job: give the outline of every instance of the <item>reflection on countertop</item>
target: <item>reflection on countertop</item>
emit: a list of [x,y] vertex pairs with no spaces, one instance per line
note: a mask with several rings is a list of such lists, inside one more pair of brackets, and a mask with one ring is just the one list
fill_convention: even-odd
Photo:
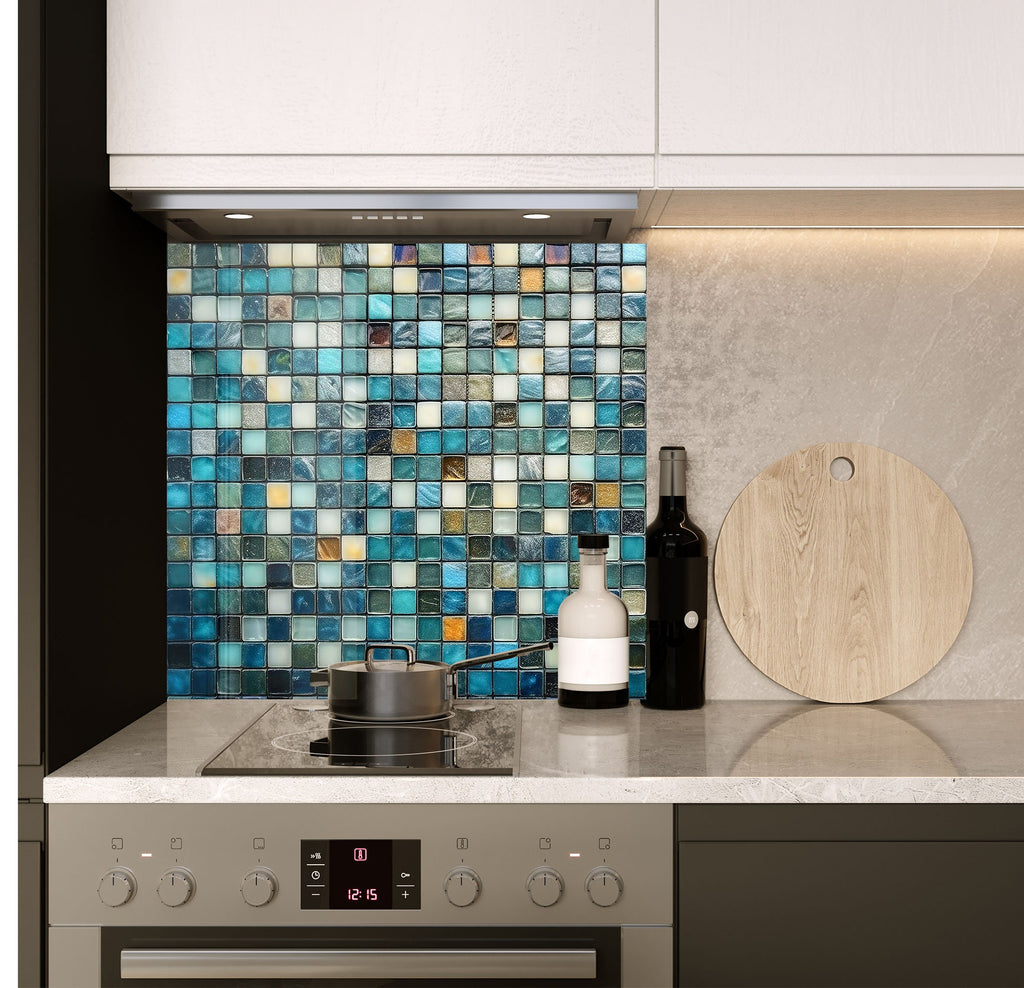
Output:
[[1024,701],[926,701],[839,705],[796,701],[717,701],[695,711],[649,710],[633,702],[626,708],[595,713],[538,703],[524,705],[520,775],[686,777],[928,777],[1024,775]]
[[[504,700],[520,717],[518,765],[513,776],[473,778],[403,777],[234,776],[198,777],[201,766],[268,709],[274,700],[171,700],[47,778],[43,794],[48,802],[252,801],[459,802],[919,802],[1024,802],[1024,701],[894,701],[860,705],[826,705],[808,701],[714,701],[697,711],[648,710],[633,700],[627,707],[604,711],[566,709],[549,700]],[[309,701],[281,701],[318,722],[324,717]]]

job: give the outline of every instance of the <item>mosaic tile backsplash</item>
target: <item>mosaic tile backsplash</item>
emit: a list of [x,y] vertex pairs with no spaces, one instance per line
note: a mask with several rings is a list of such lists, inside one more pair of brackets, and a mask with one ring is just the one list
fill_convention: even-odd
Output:
[[[312,693],[311,669],[362,657],[366,642],[413,642],[418,658],[451,662],[557,637],[557,607],[579,581],[575,534],[597,532],[610,535],[608,581],[630,610],[630,695],[643,696],[646,436],[646,246],[642,244],[563,244],[208,243],[168,245],[167,581],[168,695],[204,697],[286,697]],[[557,651],[502,660],[460,673],[459,691],[478,696],[554,696],[557,691]]]

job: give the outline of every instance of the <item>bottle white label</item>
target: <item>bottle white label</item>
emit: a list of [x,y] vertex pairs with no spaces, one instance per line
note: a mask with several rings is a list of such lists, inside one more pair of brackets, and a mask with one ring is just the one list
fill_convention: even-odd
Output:
[[560,636],[558,640],[558,683],[560,688],[582,691],[596,691],[625,688],[628,684],[628,637],[599,639],[585,638],[572,638]]

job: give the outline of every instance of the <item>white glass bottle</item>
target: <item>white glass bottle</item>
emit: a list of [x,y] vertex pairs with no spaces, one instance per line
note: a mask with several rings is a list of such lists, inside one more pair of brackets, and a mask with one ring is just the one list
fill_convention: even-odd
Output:
[[606,564],[609,541],[607,535],[580,534],[578,538],[580,569],[580,587],[562,602],[558,612],[558,703],[564,706],[584,708],[604,708],[624,706],[628,703],[628,612],[621,599],[609,591],[606,584]]

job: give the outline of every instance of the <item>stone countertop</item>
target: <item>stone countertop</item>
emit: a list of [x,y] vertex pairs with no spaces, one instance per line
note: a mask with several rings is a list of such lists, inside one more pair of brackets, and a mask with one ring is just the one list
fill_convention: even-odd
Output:
[[713,701],[697,712],[645,710],[637,701],[614,711],[579,711],[560,707],[552,700],[498,700],[520,708],[520,748],[513,776],[307,776],[199,776],[200,768],[275,702],[309,707],[310,701],[172,699],[44,779],[44,800],[50,803],[168,802],[391,803],[634,803],[914,803],[919,802],[1024,803],[1024,701],[897,701],[860,705],[824,705],[808,701]]

